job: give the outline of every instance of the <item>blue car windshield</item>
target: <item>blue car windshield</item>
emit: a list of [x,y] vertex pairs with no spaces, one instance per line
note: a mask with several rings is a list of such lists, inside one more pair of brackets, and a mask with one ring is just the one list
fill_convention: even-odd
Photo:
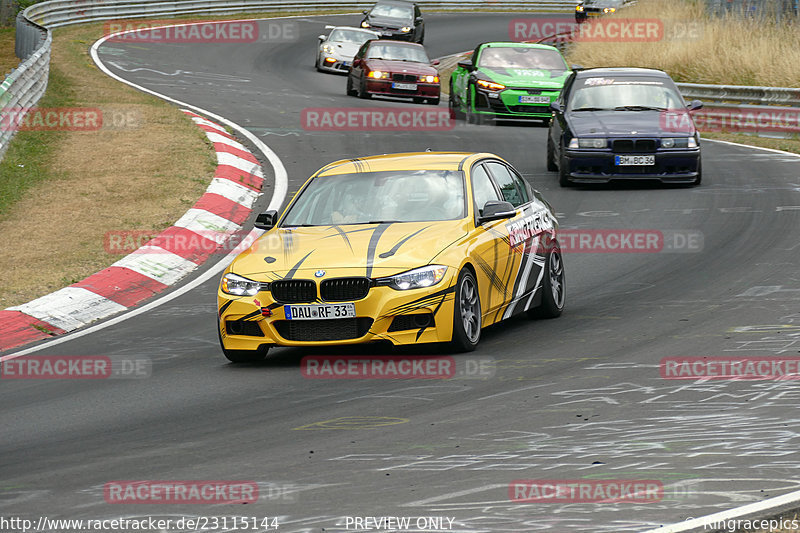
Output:
[[670,80],[662,78],[604,77],[577,79],[570,94],[567,111],[592,110],[590,111],[605,110],[630,111],[676,109],[684,107],[683,100]]
[[395,222],[411,222],[454,220],[466,217],[465,189],[463,172],[438,170],[401,170],[348,174],[318,177],[311,181],[294,203],[282,222],[280,226],[317,226]]

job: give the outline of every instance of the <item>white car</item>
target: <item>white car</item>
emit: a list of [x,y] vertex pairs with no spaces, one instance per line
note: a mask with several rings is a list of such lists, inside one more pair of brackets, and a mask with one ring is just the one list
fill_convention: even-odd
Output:
[[319,36],[319,46],[315,66],[318,71],[322,71],[346,73],[349,69],[355,55],[363,43],[372,39],[380,39],[379,34],[373,31],[352,27],[341,26],[337,27],[328,25],[324,28],[332,30],[327,37],[323,35]]

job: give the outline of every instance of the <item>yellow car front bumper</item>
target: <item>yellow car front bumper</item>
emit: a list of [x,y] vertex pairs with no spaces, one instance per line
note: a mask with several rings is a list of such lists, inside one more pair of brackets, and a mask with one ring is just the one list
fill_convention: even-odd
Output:
[[[356,318],[287,320],[285,304],[276,302],[269,291],[264,290],[253,296],[233,296],[218,290],[218,327],[223,346],[229,350],[256,350],[263,346],[314,346],[354,344],[385,340],[397,345],[451,341],[453,332],[455,277],[455,269],[450,269],[445,278],[434,287],[401,291],[387,286],[372,286],[364,298],[354,301]],[[317,301],[316,304],[337,304],[346,302],[329,302]]]

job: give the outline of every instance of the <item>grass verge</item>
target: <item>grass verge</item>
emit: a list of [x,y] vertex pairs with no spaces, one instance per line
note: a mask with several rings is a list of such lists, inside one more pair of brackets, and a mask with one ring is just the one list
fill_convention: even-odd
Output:
[[[712,18],[707,15],[704,2],[696,0],[642,0],[615,16],[628,19],[658,19],[664,22],[666,41],[638,43],[634,42],[579,42],[571,45],[566,55],[568,63],[592,67],[620,66],[654,68],[668,72],[676,82],[787,87],[800,87],[800,78],[797,74],[797,65],[800,61],[800,21],[794,20],[780,24],[771,18],[760,19],[731,16]],[[703,137],[792,152],[800,154],[800,140],[767,138],[739,133],[703,133]],[[670,34],[672,28],[686,29],[685,37],[679,38]]]
[[0,27],[0,79],[4,78],[10,71],[18,65],[19,61],[15,54],[15,28],[4,28]]
[[[619,66],[655,68],[667,71],[676,81],[710,84],[752,85],[782,87],[800,87],[800,78],[797,74],[797,66],[800,62],[800,21],[795,20],[788,23],[777,23],[774,18],[761,18],[729,16],[716,18],[708,17],[703,0],[640,0],[637,4],[620,12],[616,17],[630,19],[658,19],[664,23],[665,40],[654,42],[580,42],[571,45],[567,62],[596,67]],[[679,28],[691,31],[679,32]]]
[[[0,268],[5,275],[0,290],[0,308],[22,303],[82,279],[120,259],[119,255],[107,253],[104,248],[104,236],[108,231],[137,229],[160,230],[172,224],[196,201],[212,178],[216,162],[213,151],[202,133],[177,108],[109,78],[94,66],[88,54],[89,45],[103,33],[102,24],[59,29],[55,31],[48,90],[39,104],[40,108],[97,108],[103,112],[104,126],[98,131],[19,131],[0,165]],[[127,118],[115,125],[109,120],[113,115]]]
[[[213,176],[216,160],[213,150],[202,132],[172,105],[113,80],[95,67],[88,53],[90,45],[104,34],[103,23],[55,29],[48,91],[37,107],[100,108],[104,118],[126,116],[123,127],[106,124],[100,131],[21,131],[16,135],[0,165],[0,270],[5,274],[0,289],[0,309],[26,302],[75,282],[102,269],[122,257],[105,251],[104,238],[108,231],[143,230],[153,233],[173,224],[202,194]],[[267,13],[176,17],[174,22],[273,17],[308,14],[301,12],[275,12]],[[0,39],[8,39],[8,48],[13,56],[13,34],[0,34]],[[336,14],[334,10],[314,14]]]
[[797,138],[789,139],[780,139],[761,137],[739,133],[718,133],[702,133],[703,138],[720,140],[760,147],[767,148],[800,154],[800,142]]

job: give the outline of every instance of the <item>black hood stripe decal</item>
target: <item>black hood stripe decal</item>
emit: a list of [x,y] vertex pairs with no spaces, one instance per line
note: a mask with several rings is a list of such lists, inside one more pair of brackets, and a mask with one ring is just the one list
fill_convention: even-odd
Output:
[[298,263],[294,265],[284,277],[283,279],[292,279],[296,272],[302,264],[314,251],[313,249],[301,259]]
[[380,224],[375,228],[370,240],[367,251],[366,268],[366,277],[370,278],[372,274],[375,252],[381,236],[392,223],[388,223],[386,224]]
[[353,248],[348,236],[346,232],[340,228],[341,227],[337,225],[333,225],[332,228],[336,230],[338,235],[342,237],[342,238],[345,242],[352,253],[353,252]]
[[404,243],[415,236],[431,226],[432,225],[428,225],[405,237],[395,244],[389,251],[379,254],[379,258],[387,258],[393,256]]
[[219,308],[219,316],[221,317],[222,315],[235,300],[230,300],[225,303]]
[[406,311],[415,309],[430,304],[429,300],[434,300],[439,297],[455,292],[455,285],[441,290],[437,292],[422,297],[415,300],[394,308],[389,311],[386,316],[401,314]]

